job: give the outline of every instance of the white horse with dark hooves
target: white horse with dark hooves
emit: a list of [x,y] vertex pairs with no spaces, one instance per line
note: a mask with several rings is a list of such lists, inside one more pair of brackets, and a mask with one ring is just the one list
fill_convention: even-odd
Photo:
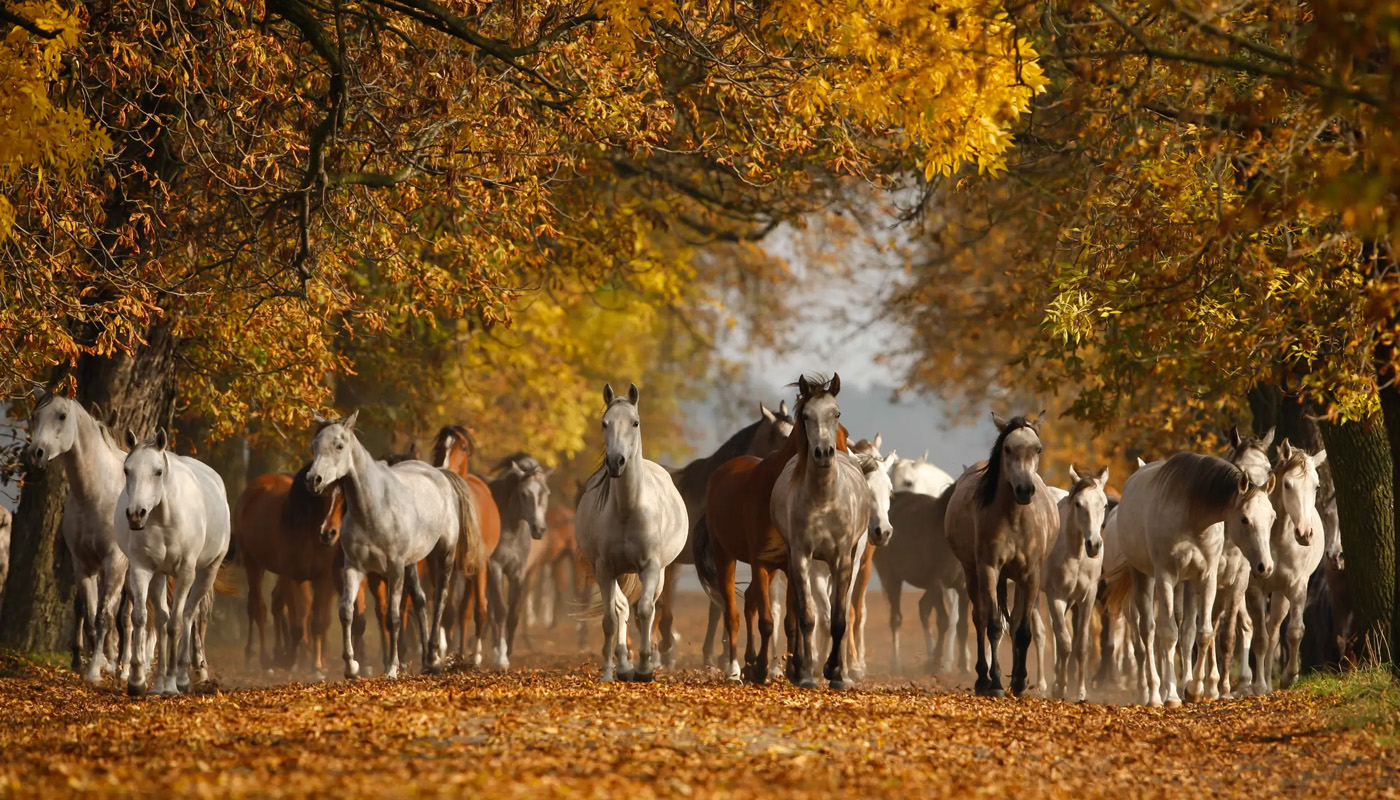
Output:
[[[1060,534],[1045,560],[1042,588],[1048,603],[1052,631],[1055,638],[1055,677],[1052,695],[1058,699],[1065,699],[1071,676],[1071,661],[1075,669],[1077,688],[1075,699],[1081,702],[1087,699],[1086,684],[1091,645],[1090,625],[1103,564],[1102,551],[1103,546],[1102,531],[1108,503],[1104,490],[1108,479],[1108,467],[1095,474],[1080,476],[1071,465],[1070,472],[1073,483],[1068,495],[1058,501]],[[1042,680],[1047,672],[1042,662]]]
[[[470,488],[457,473],[416,460],[405,460],[391,466],[375,459],[353,433],[358,412],[332,422],[317,416],[320,427],[312,443],[313,458],[306,475],[308,488],[319,494],[338,484],[345,498],[346,510],[340,537],[344,558],[341,608],[346,678],[358,677],[359,667],[354,648],[355,591],[371,572],[386,579],[387,619],[389,654],[385,677],[398,677],[403,623],[402,606],[405,588],[413,594],[426,672],[441,672],[445,660],[442,618],[451,582],[447,577],[454,558],[457,569],[469,575],[483,546]],[[426,559],[439,580],[431,607],[418,577],[417,563]]]
[[[160,430],[152,441],[138,442],[131,432],[126,433],[129,452],[124,463],[125,483],[117,500],[113,525],[120,530],[121,546],[129,561],[128,590],[130,594],[133,636],[132,660],[127,689],[132,696],[145,695],[148,649],[145,645],[147,601],[154,601],[160,662],[155,689],[160,694],[185,693],[190,687],[190,667],[195,655],[196,617],[208,613],[210,594],[230,543],[231,521],[225,486],[219,474],[200,461],[168,451],[166,431]],[[173,589],[173,599],[166,600],[166,583],[156,577],[168,577]]]
[[[130,655],[130,629],[117,618],[129,563],[119,544],[118,531],[126,529],[126,523],[117,519],[117,499],[124,483],[123,466],[126,455],[108,429],[73,399],[46,393],[38,402],[29,420],[30,443],[27,452],[32,463],[39,467],[57,459],[67,476],[67,488],[61,531],[72,558],[76,584],[73,669],[78,672],[86,660],[85,680],[96,684],[113,666],[123,681],[127,677]],[[107,664],[106,641],[114,625],[118,625],[119,644],[116,665]]]
[[[689,524],[685,503],[667,469],[643,457],[638,388],[632,384],[626,397],[615,396],[610,384],[604,387],[605,410],[602,419],[605,453],[603,466],[588,479],[577,503],[576,538],[581,551],[591,567],[601,594],[603,631],[602,680],[607,683],[617,678],[647,682],[653,679],[659,653],[653,642],[654,621],[668,566],[677,558],[687,541]],[[634,670],[627,649],[627,624],[630,606],[635,604],[639,634],[639,663]]]

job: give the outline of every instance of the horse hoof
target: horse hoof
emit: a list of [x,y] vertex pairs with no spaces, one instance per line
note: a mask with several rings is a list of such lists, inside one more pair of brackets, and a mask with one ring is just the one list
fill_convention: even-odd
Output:
[[654,672],[636,672],[632,678],[633,682],[644,683],[650,683],[654,681]]
[[808,678],[807,679],[803,679],[797,684],[799,688],[806,689],[815,689],[819,687],[817,683],[814,679]]
[[1182,700],[1175,698],[1170,698],[1165,701],[1165,707],[1171,709],[1178,708],[1182,707]]
[[630,670],[622,670],[617,673],[618,680],[625,682],[631,682],[635,679],[636,671],[628,669]]
[[440,675],[445,672],[445,668],[443,664],[433,664],[425,666],[424,674],[433,675]]
[[127,695],[134,697],[142,697],[146,695],[148,690],[146,684],[142,683],[129,683],[127,685]]
[[829,680],[829,688],[838,691],[844,691],[852,689],[854,685],[852,681],[841,679],[843,680]]
[[1006,691],[1000,687],[987,686],[989,687],[978,688],[975,693],[979,696],[993,698],[1006,698]]
[[189,694],[192,683],[187,679],[177,684],[176,691],[177,694]]
[[766,670],[754,665],[743,670],[742,677],[745,682],[757,685],[761,685],[765,684],[768,676]]
[[181,693],[175,688],[168,685],[160,691],[160,696],[171,697],[177,696]]

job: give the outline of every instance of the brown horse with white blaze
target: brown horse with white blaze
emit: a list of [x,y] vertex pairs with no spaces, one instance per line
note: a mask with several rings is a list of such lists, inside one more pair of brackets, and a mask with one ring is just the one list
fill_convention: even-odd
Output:
[[[499,509],[487,483],[470,472],[470,460],[476,445],[468,429],[460,425],[447,425],[440,430],[434,440],[431,455],[433,465],[453,471],[464,479],[471,490],[483,544],[472,567],[466,569],[464,589],[457,610],[457,620],[460,625],[460,634],[458,655],[476,665],[482,664],[485,629],[488,623],[488,566],[501,538],[501,518]],[[471,653],[468,657],[468,620],[474,621],[476,634]]]

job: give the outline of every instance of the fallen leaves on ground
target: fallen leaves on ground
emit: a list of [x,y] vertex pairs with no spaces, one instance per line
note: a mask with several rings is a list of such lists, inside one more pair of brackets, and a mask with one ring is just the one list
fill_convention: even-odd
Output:
[[698,669],[659,673],[655,684],[599,684],[596,665],[497,672],[464,669],[443,676],[222,690],[178,698],[127,699],[114,684],[95,689],[57,668],[6,669],[0,684],[0,795],[64,793],[299,796],[488,794],[492,797],[829,797],[837,790],[857,797],[1006,795],[1040,797],[1252,795],[1395,796],[1399,783],[1393,763],[1366,732],[1331,730],[1321,712],[1329,701],[1299,691],[1169,710],[1062,703],[1035,699],[991,701],[918,683],[871,683],[847,693],[722,684]]

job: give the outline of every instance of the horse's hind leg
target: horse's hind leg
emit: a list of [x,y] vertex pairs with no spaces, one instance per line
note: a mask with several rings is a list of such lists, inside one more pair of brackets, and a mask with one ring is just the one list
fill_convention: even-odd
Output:
[[99,683],[108,666],[106,662],[106,641],[115,621],[117,606],[122,590],[126,565],[124,558],[116,554],[109,554],[104,561],[98,582],[99,591],[96,608],[94,632],[95,642],[91,659],[88,664],[86,678],[89,683]]
[[521,608],[524,604],[524,592],[525,588],[523,566],[516,569],[508,579],[508,588],[509,592],[506,624],[505,647],[507,656],[513,654],[513,643],[521,612]]
[[681,565],[676,561],[664,568],[662,592],[657,604],[660,617],[660,648],[662,663],[667,669],[674,669],[676,664],[678,635],[674,628],[674,587],[678,578]]
[[75,603],[75,618],[78,623],[75,633],[77,641],[75,645],[73,671],[82,674],[84,661],[89,664],[96,662],[100,665],[103,642],[97,637],[100,597],[100,570],[88,575],[80,575]]
[[324,675],[325,668],[324,657],[330,622],[330,612],[333,595],[333,582],[327,575],[313,581],[312,609],[310,630],[312,665],[318,675]]
[[902,593],[902,582],[890,575],[882,574],[882,586],[886,594],[889,611],[889,626],[891,638],[892,656],[892,674],[898,675],[901,671],[900,635],[900,629],[902,625],[901,597]]
[[[956,638],[949,610],[944,602],[944,593],[937,589],[928,589],[920,598],[918,604],[918,613],[925,646],[925,660],[924,671],[930,674],[935,674],[951,667]],[[930,620],[936,613],[938,620],[938,632],[931,629]]]
[[251,663],[253,658],[255,635],[258,646],[260,665],[264,669],[269,667],[265,643],[265,628],[267,611],[263,596],[263,568],[249,557],[245,551],[243,557],[247,587],[246,612],[248,623],[247,637],[245,647],[245,663]]
[[506,620],[508,609],[508,590],[502,565],[493,559],[488,565],[487,582],[489,599],[488,604],[488,635],[492,642],[493,662],[494,668],[500,670],[508,669],[509,663],[506,641]]
[[123,590],[120,594],[117,616],[117,623],[119,634],[119,667],[117,676],[119,681],[124,682],[129,678],[133,647],[133,631],[131,619],[131,613],[132,605],[129,592],[124,585]]
[[831,649],[822,673],[833,689],[849,688],[853,683],[847,651],[847,637],[851,633],[849,615],[854,566],[851,555],[843,553],[831,570],[830,613]]
[[[1056,597],[1050,600],[1048,604],[1052,631],[1055,638],[1055,677],[1051,696],[1057,699],[1064,699],[1069,679],[1069,671],[1071,654],[1074,650],[1069,623],[1067,616],[1069,605],[1063,598]],[[1078,617],[1087,617],[1082,612]],[[1044,667],[1042,662],[1042,672]]]
[[[192,666],[197,666],[200,683],[207,677],[203,662],[203,628],[212,605],[212,592],[219,566],[217,562],[195,571],[186,587],[185,597],[180,612],[182,636],[180,651],[180,660],[177,666],[177,687],[180,693],[188,693],[191,685],[190,671]],[[177,586],[177,601],[179,598],[179,590]]]
[[[415,616],[419,631],[420,652],[423,673],[438,671],[436,651],[438,644],[436,633],[438,629],[431,614],[427,596],[422,583],[422,579],[415,567],[411,565],[404,570],[404,585],[414,605]],[[429,555],[430,565],[434,559],[439,561],[436,566],[441,567],[440,561],[446,556],[436,555]],[[437,585],[442,586],[446,581],[440,580]]]
[[865,632],[866,614],[866,593],[870,582],[873,566],[874,546],[867,544],[863,550],[859,568],[856,572],[854,587],[851,596],[851,606],[855,660],[851,670],[851,677],[858,679],[865,677],[867,669]]
[[750,667],[749,679],[753,682],[760,684],[765,682],[769,674],[771,648],[774,636],[774,620],[771,596],[771,588],[774,572],[768,568],[754,567],[751,589],[756,589],[757,596],[756,603],[758,616],[759,646],[756,660]]

